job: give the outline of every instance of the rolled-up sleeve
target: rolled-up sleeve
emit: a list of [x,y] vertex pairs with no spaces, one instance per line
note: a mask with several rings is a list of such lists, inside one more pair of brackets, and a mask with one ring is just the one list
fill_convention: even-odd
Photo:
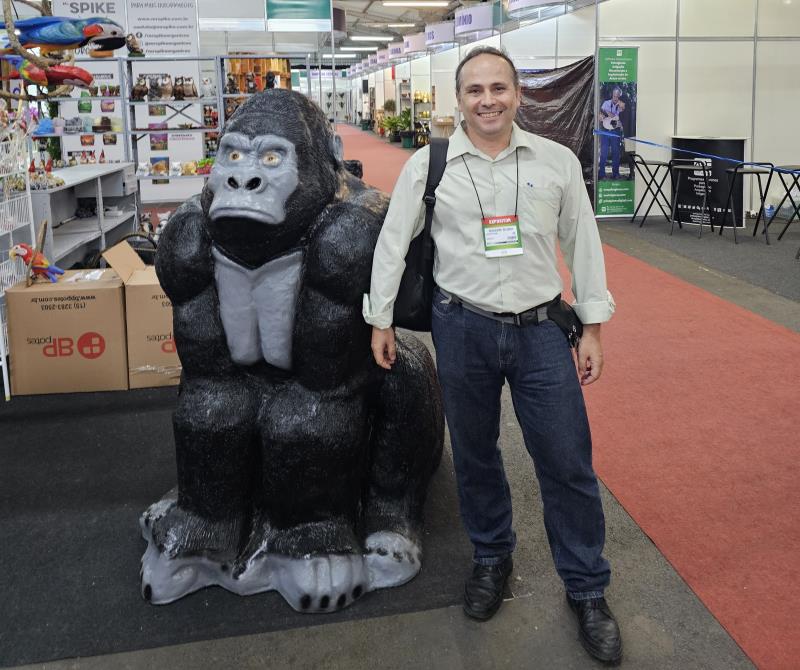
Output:
[[385,220],[381,229],[374,253],[369,294],[364,294],[362,312],[366,323],[379,328],[386,328],[392,325],[394,304],[405,267],[405,259],[411,240],[423,230],[424,223],[422,198],[424,194],[429,151],[428,146],[417,152],[405,165],[395,185]]
[[607,288],[603,250],[593,210],[584,184],[581,166],[577,158],[570,152],[570,176],[569,183],[563,192],[558,228],[559,239],[562,252],[572,277],[572,291],[577,301],[572,305],[583,324],[602,323],[609,320],[615,311],[615,304],[612,296]]

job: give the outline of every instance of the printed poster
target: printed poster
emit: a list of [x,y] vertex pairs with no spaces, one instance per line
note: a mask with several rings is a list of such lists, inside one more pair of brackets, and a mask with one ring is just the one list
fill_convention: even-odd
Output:
[[601,216],[632,216],[635,208],[635,172],[624,158],[625,149],[624,138],[636,136],[638,61],[638,47],[600,47],[598,57],[598,68],[599,108],[597,112],[597,125],[598,139],[597,144],[598,178],[596,186],[596,215]]

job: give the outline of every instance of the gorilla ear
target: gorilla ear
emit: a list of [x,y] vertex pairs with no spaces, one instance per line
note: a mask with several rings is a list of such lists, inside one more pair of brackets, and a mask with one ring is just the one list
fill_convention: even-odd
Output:
[[331,137],[330,144],[331,152],[334,158],[337,168],[342,167],[343,165],[343,143],[340,136],[334,133]]

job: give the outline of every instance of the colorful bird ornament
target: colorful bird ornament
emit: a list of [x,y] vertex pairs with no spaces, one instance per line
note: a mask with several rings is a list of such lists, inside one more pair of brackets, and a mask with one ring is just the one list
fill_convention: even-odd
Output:
[[93,82],[93,75],[86,70],[80,67],[64,64],[53,65],[44,70],[36,65],[18,56],[9,55],[1,57],[10,63],[11,68],[9,74],[2,79],[22,79],[26,82],[44,87],[55,87],[63,85],[73,86],[81,88],[89,88]]
[[[94,57],[105,57],[113,55],[113,50],[125,47],[125,31],[121,25],[107,18],[101,17],[93,17],[85,19],[74,19],[66,17],[42,16],[15,21],[15,26],[19,41],[24,48],[39,48],[42,55],[46,56],[49,52],[77,49],[91,44],[94,48],[88,54]],[[14,53],[6,36],[0,44],[3,53]],[[5,29],[5,23],[0,22],[0,29]]]
[[43,277],[54,283],[58,281],[58,276],[63,274],[64,270],[50,263],[42,253],[33,249],[29,244],[21,243],[12,247],[9,253],[11,259],[19,259],[29,266],[35,278],[36,277]]

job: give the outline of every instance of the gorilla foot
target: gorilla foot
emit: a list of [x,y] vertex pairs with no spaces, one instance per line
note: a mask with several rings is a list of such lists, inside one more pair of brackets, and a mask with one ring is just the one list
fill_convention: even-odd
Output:
[[387,531],[374,532],[367,537],[365,543],[366,553],[365,560],[370,579],[370,590],[402,585],[417,575],[421,567],[421,550],[415,543],[399,533]]
[[270,565],[272,588],[277,590],[295,610],[308,613],[321,613],[332,612],[352,604],[370,589],[369,578],[363,556],[358,554],[330,555],[299,559],[273,555],[264,560]]
[[178,507],[176,490],[173,489],[160,500],[149,507],[140,517],[141,532],[148,545],[141,562],[142,594],[145,599],[155,604],[166,604],[204,587],[217,584],[221,585],[230,580],[230,568],[236,558],[243,520],[239,518],[223,520],[208,520]]

